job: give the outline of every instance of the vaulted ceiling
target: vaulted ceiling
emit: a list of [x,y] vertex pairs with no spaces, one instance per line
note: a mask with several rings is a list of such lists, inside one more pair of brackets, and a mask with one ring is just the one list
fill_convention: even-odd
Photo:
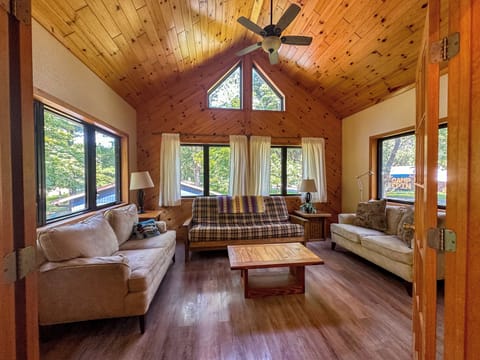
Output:
[[[77,57],[135,108],[178,81],[194,81],[198,69],[222,58],[235,62],[235,52],[261,39],[236,22],[237,17],[244,16],[263,26],[270,24],[270,2],[265,0],[32,0],[32,15]],[[301,6],[301,12],[283,33],[312,36],[314,40],[309,47],[284,45],[279,49],[280,63],[275,66],[331,108],[342,118],[383,100],[396,91],[407,88],[414,83],[417,58],[426,12],[427,0],[303,0],[294,2]],[[275,23],[292,2],[287,0],[273,0],[273,22]],[[259,49],[252,56],[268,56]]]

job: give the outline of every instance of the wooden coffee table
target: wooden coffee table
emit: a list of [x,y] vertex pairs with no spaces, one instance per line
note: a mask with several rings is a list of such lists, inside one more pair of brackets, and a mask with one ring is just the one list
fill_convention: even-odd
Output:
[[[243,245],[227,246],[231,270],[241,270],[241,274],[244,284],[244,293],[246,298],[274,295],[297,294],[305,293],[305,265],[312,265],[323,264],[324,261],[303,245],[299,243],[285,243],[283,244]],[[289,267],[290,271],[286,274],[261,274],[249,276],[249,270],[253,269],[270,268],[275,268],[277,267]]]

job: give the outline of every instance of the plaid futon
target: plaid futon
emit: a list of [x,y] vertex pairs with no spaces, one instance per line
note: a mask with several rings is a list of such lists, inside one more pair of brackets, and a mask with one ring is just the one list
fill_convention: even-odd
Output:
[[244,240],[268,238],[300,237],[304,235],[304,231],[301,225],[291,223],[288,221],[289,215],[284,197],[275,197],[265,196],[264,201],[265,211],[262,213],[220,213],[217,204],[217,199],[214,197],[199,197],[194,199],[192,207],[192,226],[189,232],[189,240],[193,242],[198,241],[233,240]]

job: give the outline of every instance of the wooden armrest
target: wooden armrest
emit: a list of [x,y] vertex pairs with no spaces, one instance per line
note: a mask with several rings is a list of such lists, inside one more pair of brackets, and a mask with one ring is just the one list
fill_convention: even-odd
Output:
[[190,227],[192,221],[192,217],[191,217],[186,220],[185,221],[183,224],[184,227]]
[[308,223],[308,219],[298,216],[290,214],[289,217],[290,222],[297,224],[299,224],[303,226],[304,224]]

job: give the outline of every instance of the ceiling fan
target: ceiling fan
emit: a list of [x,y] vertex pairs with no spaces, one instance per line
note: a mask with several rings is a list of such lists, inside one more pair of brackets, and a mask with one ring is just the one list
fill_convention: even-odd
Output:
[[311,44],[312,37],[295,35],[287,36],[281,36],[283,31],[295,18],[302,8],[295,4],[291,4],[278,21],[277,24],[273,24],[273,0],[271,0],[270,7],[270,24],[263,28],[242,16],[237,21],[251,31],[263,37],[263,40],[247,47],[235,54],[238,56],[242,56],[256,50],[261,47],[266,52],[269,54],[269,59],[271,64],[278,64],[278,50],[282,44],[307,46]]

